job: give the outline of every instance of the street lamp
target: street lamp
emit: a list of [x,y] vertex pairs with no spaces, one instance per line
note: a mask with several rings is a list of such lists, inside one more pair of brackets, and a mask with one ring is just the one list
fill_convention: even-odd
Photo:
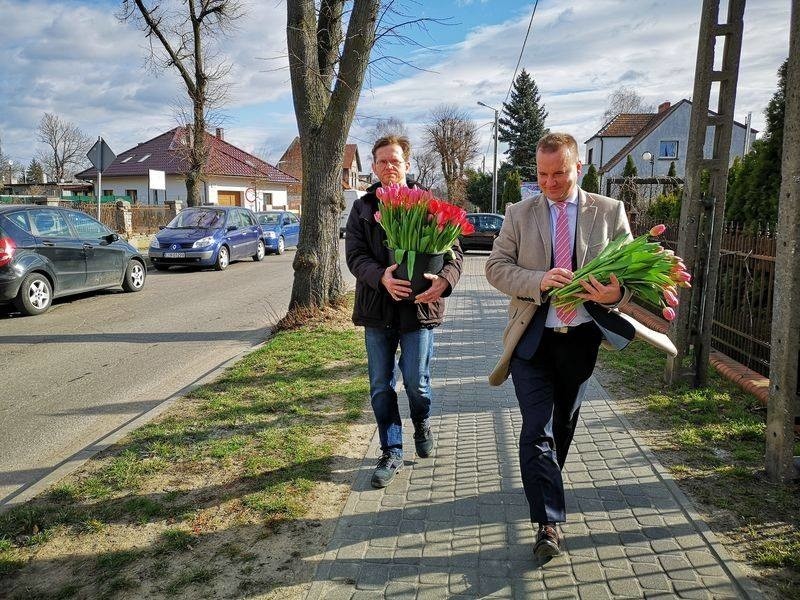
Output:
[[492,189],[491,212],[496,214],[497,210],[497,162],[498,140],[498,109],[488,105],[478,100],[477,104],[494,111],[494,148]]
[[8,175],[9,193],[13,195],[12,180],[12,176],[13,162],[12,160],[8,160]]

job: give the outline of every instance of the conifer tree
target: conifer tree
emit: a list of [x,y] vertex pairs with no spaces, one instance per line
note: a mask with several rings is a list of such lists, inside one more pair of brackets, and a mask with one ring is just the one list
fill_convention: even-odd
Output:
[[42,164],[34,158],[31,161],[25,173],[26,182],[40,184],[44,183],[44,172]]
[[622,172],[622,176],[624,180],[621,187],[619,198],[628,210],[632,208],[636,205],[638,195],[636,182],[634,181],[637,176],[638,171],[630,153],[627,157],[625,166]]
[[506,177],[503,185],[503,189],[498,210],[501,214],[505,212],[506,204],[519,202],[521,199],[521,178],[519,173],[516,169],[512,169]]
[[544,126],[548,114],[542,103],[536,82],[524,68],[514,81],[510,101],[503,104],[502,114],[499,119],[499,140],[508,143],[507,155],[512,166],[517,170],[523,181],[531,181],[536,179],[536,144],[541,137],[550,131]]
[[589,193],[599,193],[599,181],[597,169],[595,168],[594,164],[590,164],[588,169],[581,182],[581,189]]

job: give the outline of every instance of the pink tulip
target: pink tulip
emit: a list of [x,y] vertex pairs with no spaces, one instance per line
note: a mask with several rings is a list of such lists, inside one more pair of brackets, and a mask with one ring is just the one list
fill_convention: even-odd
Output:
[[672,279],[677,282],[690,282],[692,278],[688,272],[684,271],[679,271],[673,275]]
[[663,224],[657,224],[650,229],[649,234],[651,236],[659,236],[664,233],[665,229],[666,231],[666,226]]
[[381,213],[380,211],[376,211],[375,215],[374,215],[376,222],[380,222],[381,220]]
[[677,283],[678,287],[685,288],[690,288],[692,287],[690,283],[688,282],[683,281]]
[[666,288],[663,292],[663,296],[665,300],[670,307],[678,307],[679,301],[677,295],[671,291]]
[[670,307],[665,307],[662,312],[663,317],[667,320],[670,321],[674,320],[676,314],[674,309]]

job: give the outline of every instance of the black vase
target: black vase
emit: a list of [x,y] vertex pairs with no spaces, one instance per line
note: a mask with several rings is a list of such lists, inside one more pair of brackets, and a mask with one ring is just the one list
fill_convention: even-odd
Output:
[[403,279],[411,282],[412,294],[406,300],[413,301],[416,295],[428,289],[432,281],[424,277],[425,273],[437,274],[443,269],[445,253],[431,254],[416,252],[413,268],[413,273],[408,273],[408,253],[407,251],[402,261],[398,264],[398,268],[394,272],[394,277],[398,279]]

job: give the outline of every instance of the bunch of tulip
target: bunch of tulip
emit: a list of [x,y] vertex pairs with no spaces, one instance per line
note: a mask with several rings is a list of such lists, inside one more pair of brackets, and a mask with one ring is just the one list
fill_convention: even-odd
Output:
[[648,233],[642,235],[631,241],[627,241],[627,235],[623,234],[609,244],[597,257],[575,272],[572,282],[550,293],[556,306],[576,306],[584,301],[574,294],[586,292],[580,284],[580,280],[587,280],[591,274],[601,283],[607,285],[610,281],[610,275],[615,274],[621,285],[631,290],[632,294],[656,306],[661,306],[664,318],[671,321],[676,317],[675,309],[678,305],[678,287],[690,287],[691,276],[681,258],[669,250],[665,250],[658,242],[649,242],[649,237],[658,237],[667,229],[662,223],[650,229]]
[[466,211],[450,203],[436,199],[431,192],[418,188],[411,188],[397,184],[377,188],[376,193],[379,199],[379,210],[375,214],[375,218],[386,233],[388,247],[394,251],[395,262],[400,263],[407,257],[408,271],[412,273],[417,253],[438,254],[448,252],[452,255],[452,247],[459,235],[473,233],[474,227],[466,218]]

